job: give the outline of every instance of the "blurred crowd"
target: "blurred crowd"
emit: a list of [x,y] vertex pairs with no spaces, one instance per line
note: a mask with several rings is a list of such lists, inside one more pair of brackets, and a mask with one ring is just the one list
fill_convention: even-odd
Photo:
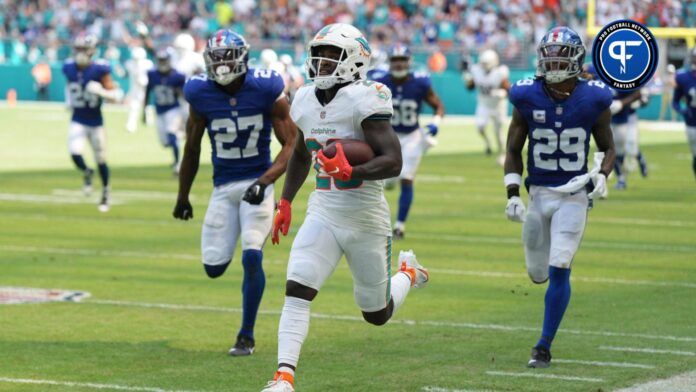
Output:
[[[490,48],[499,52],[502,62],[515,65],[515,60],[523,59],[548,28],[555,24],[567,24],[583,33],[586,20],[587,0],[498,0],[490,1],[468,0],[161,0],[0,0],[0,37],[4,44],[0,46],[0,62],[15,64],[58,61],[68,56],[71,38],[85,30],[95,34],[100,38],[106,53],[116,57],[128,57],[127,47],[137,44],[145,30],[156,45],[170,44],[177,33],[186,30],[196,37],[199,49],[211,33],[221,27],[230,27],[241,33],[253,44],[294,49],[299,53],[304,45],[322,25],[335,22],[351,23],[366,33],[377,49],[397,41],[411,44],[417,52],[431,53],[437,51],[466,55]],[[696,1],[597,0],[597,24],[602,25],[612,20],[629,17],[651,26],[671,27],[696,25]]]

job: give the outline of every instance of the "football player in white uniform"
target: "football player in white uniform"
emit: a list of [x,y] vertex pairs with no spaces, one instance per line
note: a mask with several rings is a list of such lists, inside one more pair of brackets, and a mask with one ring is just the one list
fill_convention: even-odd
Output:
[[[289,164],[281,200],[278,204],[272,235],[273,243],[279,243],[279,233],[287,234],[291,220],[291,203],[314,163],[317,170],[316,189],[310,196],[306,216],[292,246],[288,265],[285,302],[280,319],[278,337],[278,371],[263,391],[293,391],[295,372],[302,344],[308,332],[311,302],[336,267],[341,257],[345,255],[354,279],[354,297],[366,321],[375,325],[384,325],[404,301],[411,287],[420,287],[428,281],[428,273],[417,261],[412,251],[399,254],[400,270],[391,277],[391,229],[389,208],[383,193],[382,180],[398,175],[401,169],[400,145],[390,123],[393,108],[389,89],[382,84],[365,80],[370,54],[368,42],[359,30],[349,24],[331,24],[321,29],[308,45],[307,72],[314,84],[303,86],[297,93],[291,107],[291,116],[303,136],[298,139]],[[339,143],[334,157],[329,159],[323,153],[323,147],[333,141],[343,139],[358,139],[366,142],[375,151],[375,158],[361,165],[351,166]]]
[[477,129],[484,141],[486,154],[491,156],[492,152],[490,143],[485,131],[489,119],[493,123],[496,146],[500,157],[504,157],[504,152],[502,146],[502,126],[507,116],[507,102],[506,98],[510,87],[508,66],[500,65],[497,53],[489,49],[481,53],[478,64],[473,65],[471,71],[463,73],[463,78],[468,89],[478,88],[477,99],[477,105],[475,114]]
[[146,87],[148,83],[147,72],[154,67],[153,62],[147,58],[146,50],[142,47],[138,46],[131,49],[131,58],[126,62],[125,67],[129,76],[129,87],[127,96],[129,104],[129,108],[128,119],[126,125],[126,130],[132,133],[137,131],[137,125],[140,114],[142,113]]

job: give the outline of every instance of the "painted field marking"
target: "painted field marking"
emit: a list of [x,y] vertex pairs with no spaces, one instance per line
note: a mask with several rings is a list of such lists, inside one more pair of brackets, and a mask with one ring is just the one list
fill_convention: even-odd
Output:
[[486,371],[485,373],[491,376],[514,377],[526,377],[530,378],[551,379],[570,381],[595,382],[602,382],[605,381],[601,378],[581,377],[571,376],[567,376],[550,374],[530,373],[519,372],[491,371]]
[[607,367],[630,368],[650,369],[654,369],[656,366],[642,364],[623,362],[615,362],[593,361],[580,360],[570,359],[557,359],[553,359],[553,363],[570,364],[575,364],[593,366]]
[[[446,327],[495,331],[502,331],[515,332],[519,331],[532,332],[538,332],[539,328],[534,327],[494,324],[489,324],[458,322],[434,321],[426,320],[420,321],[405,319],[392,319],[388,323],[412,326],[423,326]],[[123,306],[177,310],[205,311],[231,313],[242,313],[242,308],[233,308],[199,305],[192,305],[161,303],[152,303],[131,301],[90,299],[79,304],[89,304]],[[658,340],[692,342],[696,342],[696,337],[678,336],[602,331],[561,329],[560,332],[578,335],[583,335],[636,338]],[[362,317],[332,314],[312,313],[311,317],[318,319],[324,319],[357,322],[365,322]],[[280,315],[281,311],[259,310],[259,313],[267,315]]]
[[33,379],[14,378],[4,377],[0,377],[0,382],[19,384],[35,384],[42,385],[63,386],[77,388],[84,388],[99,389],[132,391],[151,392],[193,392],[195,391],[174,390],[170,390],[154,387],[142,387],[113,384],[108,384],[85,382],[59,381],[55,380]]
[[633,385],[633,386],[615,391],[616,392],[671,392],[675,391],[686,392],[696,392],[696,371],[686,372],[666,379],[655,380],[640,384]]
[[607,346],[600,346],[599,349],[602,350],[612,351],[629,352],[645,353],[658,354],[666,354],[682,356],[696,356],[696,352],[689,351],[671,350],[648,348],[625,347]]
[[[190,260],[200,260],[200,256],[192,254],[172,253],[165,253],[141,251],[99,250],[72,248],[40,247],[30,246],[0,245],[0,250],[19,252],[44,253],[71,254],[85,256],[101,256],[135,258],[148,258],[157,259],[166,258]],[[570,280],[579,282],[596,283],[621,284],[632,286],[649,286],[672,287],[696,288],[696,283],[689,282],[675,281],[633,280],[629,279],[573,276]],[[527,278],[527,274],[493,271],[488,271],[445,269],[430,268],[429,271],[441,274],[471,276],[489,278],[508,278],[512,279]]]
[[426,392],[495,392],[492,390],[481,390],[461,389],[457,389],[445,388],[434,386],[425,386],[423,387],[422,387],[421,391]]
[[[85,197],[84,195],[78,198],[56,195],[36,194],[12,193],[0,193],[0,201],[26,202],[31,203],[40,203],[63,204],[96,204],[97,200],[95,197]],[[111,204],[118,205],[123,203],[115,199]]]

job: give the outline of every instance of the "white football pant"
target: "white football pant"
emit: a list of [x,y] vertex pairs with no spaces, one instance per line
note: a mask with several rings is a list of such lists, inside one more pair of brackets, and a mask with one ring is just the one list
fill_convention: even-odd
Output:
[[103,126],[88,126],[72,121],[69,126],[68,143],[68,148],[71,155],[82,155],[87,141],[89,142],[93,151],[96,162],[100,164],[105,163],[106,145],[106,134]]

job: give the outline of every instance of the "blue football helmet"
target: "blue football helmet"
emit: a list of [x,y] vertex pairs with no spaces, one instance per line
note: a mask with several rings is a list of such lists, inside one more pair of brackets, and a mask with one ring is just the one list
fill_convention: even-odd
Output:
[[544,78],[547,83],[559,83],[577,76],[582,72],[582,68],[586,51],[580,36],[573,30],[564,26],[558,26],[549,30],[542,39],[537,51],[538,57],[537,76]]
[[169,48],[164,48],[156,51],[156,62],[157,70],[162,73],[168,73],[171,69],[172,50]]
[[412,55],[410,50],[405,44],[397,43],[390,48],[388,54],[390,65],[390,74],[396,78],[402,78],[407,76],[411,66],[411,57]]
[[74,59],[78,66],[83,67],[91,63],[96,53],[98,38],[94,35],[86,32],[80,34],[75,38],[73,43]]
[[243,37],[239,34],[229,29],[222,29],[214,33],[208,41],[204,54],[207,76],[221,85],[228,85],[241,76],[246,75],[247,69],[249,46]]

